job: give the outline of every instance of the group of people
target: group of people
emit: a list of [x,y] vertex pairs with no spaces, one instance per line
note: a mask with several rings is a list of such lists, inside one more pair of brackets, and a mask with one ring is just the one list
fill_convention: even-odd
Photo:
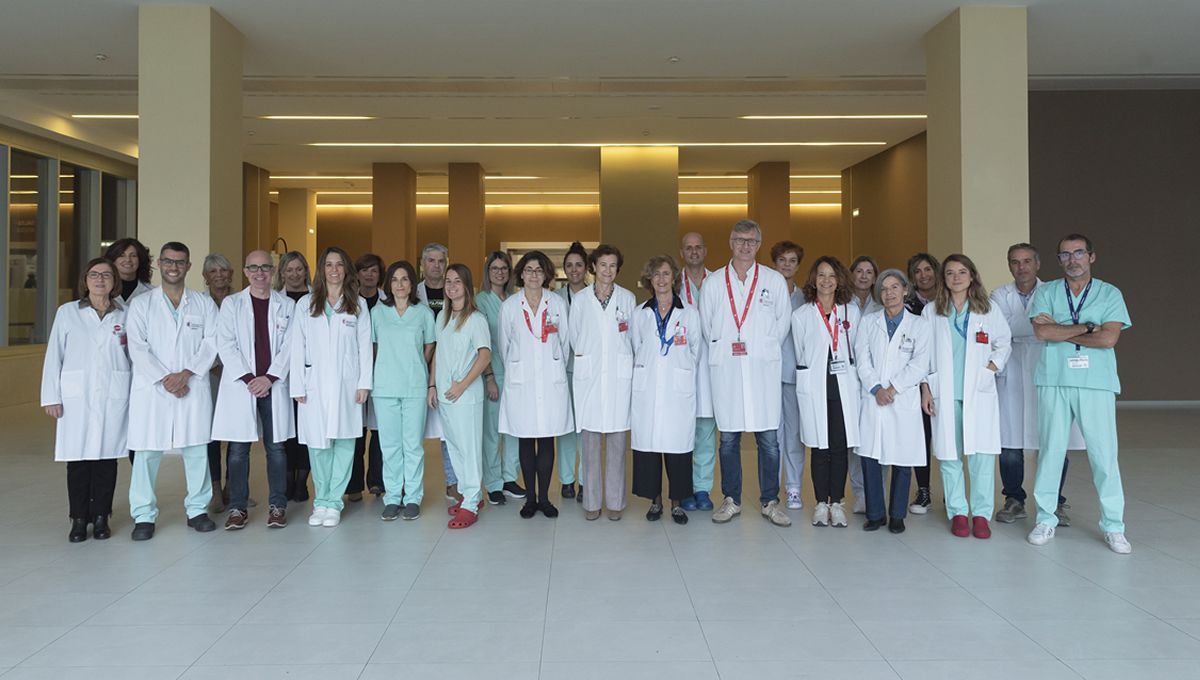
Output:
[[[56,459],[67,461],[72,541],[108,537],[118,459],[132,448],[130,499],[134,541],[152,538],[158,512],[154,488],[162,452],[179,450],[185,465],[187,524],[200,532],[216,529],[208,508],[228,504],[225,529],[243,529],[249,516],[249,446],[261,440],[266,450],[270,527],[285,527],[287,502],[306,500],[309,468],[314,484],[310,526],[338,526],[345,498],[361,500],[364,487],[383,498],[382,520],[419,518],[423,495],[424,438],[441,438],[451,529],[474,525],[483,506],[522,498],[521,517],[559,515],[549,496],[557,456],[562,498],[580,500],[586,520],[620,520],[626,507],[626,447],[632,448],[632,493],[651,502],[645,518],[687,524],[689,511],[712,511],[712,522],[728,523],[742,512],[742,435],[753,432],[757,451],[760,514],[778,527],[792,524],[786,509],[799,510],[806,449],[814,495],[813,526],[845,527],[847,478],[865,531],[903,532],[907,512],[925,514],[931,506],[930,457],[937,458],[952,535],[990,537],[998,455],[1005,502],[995,521],[1025,519],[1024,453],[1039,450],[1033,490],[1038,512],[1028,542],[1043,546],[1069,519],[1062,493],[1067,449],[1087,449],[1099,498],[1104,539],[1113,552],[1128,553],[1117,451],[1114,396],[1119,392],[1114,346],[1130,320],[1119,289],[1090,275],[1096,255],[1089,238],[1071,233],[1057,244],[1063,279],[1042,282],[1037,248],[1020,242],[1006,253],[1013,281],[989,294],[967,255],[913,255],[906,270],[879,270],[872,257],[858,257],[848,268],[835,257],[821,256],[800,276],[805,249],[787,240],[770,247],[773,269],[756,261],[763,239],[758,224],[744,219],[731,228],[729,264],[710,273],[703,238],[694,232],[682,237],[679,266],[670,255],[653,256],[640,269],[644,302],[615,282],[625,260],[617,247],[572,245],[562,263],[567,282],[552,293],[556,265],[542,252],[489,254],[478,291],[467,264],[450,264],[446,247],[431,243],[415,266],[327,247],[310,272],[302,254],[249,253],[242,270],[250,286],[230,294],[231,265],[218,255],[205,258],[206,294],[185,288],[191,255],[182,242],[163,244],[157,260],[162,286],[149,287],[149,252],[135,240],[125,238],[86,266],[77,299],[59,308],[48,344],[41,403],[57,422]],[[225,487],[221,480],[218,442],[228,442]],[[720,505],[710,499],[716,465],[721,469]]]

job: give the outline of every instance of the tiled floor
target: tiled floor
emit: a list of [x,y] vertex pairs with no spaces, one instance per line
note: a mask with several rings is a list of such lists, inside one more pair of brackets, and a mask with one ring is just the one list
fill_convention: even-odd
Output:
[[[574,501],[563,504],[561,518],[521,520],[514,505],[486,509],[478,525],[462,533],[445,530],[439,461],[431,457],[425,515],[417,522],[380,523],[378,501],[350,505],[339,529],[307,528],[305,508],[292,508],[290,528],[267,531],[261,506],[244,532],[195,534],[182,523],[182,469],[175,458],[164,461],[160,483],[162,513],[157,536],[149,543],[132,544],[125,495],[129,467],[122,462],[113,540],[66,543],[65,468],[50,461],[51,424],[27,409],[0,411],[4,474],[0,476],[0,674],[4,679],[125,680],[258,678],[407,680],[491,677],[654,680],[722,678],[1039,678],[1200,678],[1200,424],[1193,411],[1120,412],[1131,556],[1112,555],[1101,541],[1088,465],[1075,458],[1067,488],[1074,525],[1040,550],[1023,541],[1030,524],[995,525],[991,541],[952,538],[943,513],[911,518],[903,536],[848,530],[812,528],[805,512],[793,512],[793,528],[773,528],[749,509],[729,526],[716,526],[699,512],[686,527],[644,521],[645,501],[633,500],[624,521],[586,522]],[[265,499],[261,456],[252,470],[255,497]],[[746,497],[756,496],[755,480],[747,479]]]

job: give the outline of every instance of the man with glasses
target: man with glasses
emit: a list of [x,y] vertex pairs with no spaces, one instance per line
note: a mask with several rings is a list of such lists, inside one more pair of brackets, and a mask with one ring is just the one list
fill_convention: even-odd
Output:
[[701,289],[701,320],[709,352],[708,366],[713,390],[716,423],[720,433],[719,453],[724,501],[711,518],[716,523],[727,523],[741,512],[741,438],[743,433],[754,432],[758,456],[761,514],[777,526],[788,526],[792,521],[779,506],[779,449],[777,435],[781,414],[781,342],[790,326],[791,308],[786,280],[779,273],[756,262],[755,257],[761,245],[761,228],[751,220],[741,220],[733,226],[730,241],[732,260],[708,277]]
[[1115,397],[1120,391],[1115,350],[1121,331],[1132,326],[1122,294],[1115,286],[1092,277],[1091,268],[1097,258],[1091,240],[1080,234],[1069,234],[1058,243],[1058,258],[1066,278],[1050,282],[1039,288],[1028,311],[1037,338],[1045,343],[1035,374],[1039,405],[1040,458],[1035,478],[1034,495],[1038,505],[1037,524],[1027,537],[1032,545],[1046,545],[1054,536],[1058,520],[1054,512],[1073,417],[1078,423],[1087,444],[1087,453],[1100,503],[1101,525],[1107,547],[1119,554],[1128,554],[1133,549],[1124,534],[1124,497],[1118,462]]
[[272,261],[269,253],[257,250],[247,254],[243,271],[250,284],[248,288],[226,299],[219,311],[217,345],[224,371],[213,420],[213,438],[229,442],[228,469],[230,500],[225,530],[244,529],[248,517],[249,455],[251,444],[261,439],[265,447],[269,493],[268,528],[286,527],[286,456],[282,443],[294,435],[294,420],[287,380],[290,353],[289,328],[295,305],[285,294],[271,289]]
[[128,342],[133,371],[130,399],[128,444],[135,452],[129,492],[130,509],[135,525],[131,538],[136,541],[152,539],[158,514],[155,484],[163,451],[181,449],[187,489],[184,503],[188,526],[201,533],[215,530],[215,524],[205,511],[212,489],[208,468],[207,445],[211,440],[213,403],[208,373],[217,355],[215,340],[218,309],[213,301],[200,293],[186,288],[184,282],[191,265],[187,245],[170,241],[162,247],[158,261],[162,284],[160,288],[132,299],[128,314]]

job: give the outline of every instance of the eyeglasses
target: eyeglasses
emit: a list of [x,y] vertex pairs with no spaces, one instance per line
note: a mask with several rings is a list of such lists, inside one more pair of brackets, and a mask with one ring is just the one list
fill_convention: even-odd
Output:
[[109,280],[113,279],[113,274],[109,271],[89,271],[87,274],[87,278],[90,280]]
[[508,273],[509,271],[508,267],[504,266],[493,266],[489,267],[489,271],[497,273]]
[[159,257],[158,262],[160,268],[165,266],[166,267],[181,268],[188,265],[189,261],[185,259],[181,260]]
[[746,247],[757,246],[762,240],[757,239],[734,238],[730,240],[734,247]]
[[544,275],[544,270],[541,268],[537,268],[527,267],[523,269],[524,275],[531,276],[540,276]]
[[1057,255],[1060,262],[1066,264],[1070,259],[1080,260],[1084,260],[1090,255],[1090,251],[1082,248],[1067,252],[1059,252]]
[[262,273],[268,273],[273,272],[274,266],[270,264],[251,264],[249,265],[245,265],[245,269],[249,274]]

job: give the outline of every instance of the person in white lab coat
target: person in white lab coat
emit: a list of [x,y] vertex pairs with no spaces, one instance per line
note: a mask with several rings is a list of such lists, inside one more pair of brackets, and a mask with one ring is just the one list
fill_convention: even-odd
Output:
[[127,346],[125,309],[117,302],[119,273],[113,263],[105,258],[94,258],[86,266],[77,286],[78,299],[58,307],[47,343],[41,383],[41,403],[47,415],[56,419],[55,460],[67,463],[67,482],[71,528],[67,537],[71,543],[86,541],[88,524],[92,524],[94,538],[102,540],[112,536],[107,520],[111,514],[117,475],[117,460],[125,455],[128,420],[128,403],[131,369]]
[[486,283],[475,297],[475,304],[488,321],[492,349],[490,370],[484,372],[485,393],[487,398],[484,407],[483,462],[483,483],[488,492],[488,503],[495,505],[505,504],[508,498],[524,499],[527,493],[517,482],[519,466],[518,440],[510,435],[501,435],[499,431],[499,406],[504,383],[504,368],[502,348],[499,342],[499,324],[502,304],[510,295],[510,281],[512,277],[512,261],[507,252],[493,251],[485,261]]
[[351,472],[354,441],[361,434],[364,418],[364,404],[371,388],[373,363],[370,320],[365,300],[358,296],[351,260],[344,250],[331,246],[321,253],[313,283],[313,292],[298,301],[293,321],[289,384],[291,396],[299,403],[297,426],[299,441],[308,446],[314,486],[313,511],[308,521],[309,526],[337,527],[343,507],[342,495]]
[[631,416],[633,459],[633,494],[652,500],[646,515],[648,521],[658,521],[663,514],[662,481],[664,466],[667,473],[672,520],[678,524],[686,524],[689,518],[680,503],[693,495],[693,455],[695,427],[688,415],[695,409],[700,352],[703,341],[697,307],[685,305],[679,294],[682,282],[672,257],[661,255],[652,257],[643,268],[640,284],[654,294],[634,313],[631,332],[634,354],[633,399],[637,406]]
[[213,439],[229,442],[227,470],[230,493],[230,509],[225,524],[225,530],[243,529],[248,518],[250,449],[253,442],[261,440],[265,448],[269,495],[268,528],[286,527],[286,454],[282,444],[295,433],[293,406],[287,380],[290,368],[290,324],[296,307],[287,296],[271,289],[272,258],[265,250],[254,250],[246,256],[243,272],[249,282],[249,287],[225,299],[219,313],[217,344],[223,366],[221,387],[216,400],[213,427]]
[[731,262],[708,277],[701,291],[701,320],[709,350],[708,363],[714,395],[714,410],[720,434],[720,459],[723,502],[712,518],[715,523],[727,523],[741,512],[741,435],[746,432],[754,432],[758,456],[761,514],[775,525],[788,526],[792,521],[779,506],[779,453],[777,437],[781,411],[781,342],[787,332],[790,307],[786,282],[777,272],[756,262],[755,257],[761,245],[762,233],[758,223],[742,219],[733,226],[730,238]]
[[127,309],[130,301],[135,297],[151,290],[151,258],[147,247],[135,238],[128,237],[116,240],[106,249],[104,257],[114,263],[118,273],[117,294]]
[[[865,319],[867,315],[880,310],[882,307],[876,298],[874,289],[879,269],[874,259],[868,255],[860,255],[853,260],[849,269],[851,282],[852,295],[851,302],[858,308],[860,319]],[[866,510],[863,474],[863,469],[859,461],[857,452],[852,449],[849,453],[849,478],[854,499],[853,514],[864,514]]]
[[[205,256],[202,266],[202,275],[206,285],[202,294],[212,300],[218,308],[218,314],[224,300],[231,292],[233,276],[232,265],[227,257],[219,253],[211,253]],[[214,438],[207,446],[209,471],[212,479],[213,497],[208,508],[211,513],[219,513],[225,511],[229,503],[228,472],[222,473],[221,449],[224,443],[226,451],[226,467],[228,463],[228,442]],[[222,375],[222,362],[219,354],[209,374],[214,409],[219,395]]]
[[575,295],[569,311],[570,340],[574,362],[572,378],[575,425],[582,442],[585,494],[582,502],[587,520],[597,520],[603,508],[607,508],[609,520],[620,520],[625,504],[625,452],[630,423],[630,406],[633,372],[633,353],[630,324],[636,305],[634,293],[614,283],[623,263],[623,256],[617,248],[602,243],[589,255],[589,270],[594,276],[594,283]]
[[[713,486],[717,454],[716,420],[713,414],[711,378],[708,368],[708,343],[703,341],[702,323],[698,333],[700,340],[699,369],[696,373],[697,379],[696,399],[697,403],[692,463],[693,467],[693,495],[682,500],[681,507],[686,511],[700,510],[709,511],[713,510],[710,492]],[[681,238],[680,255],[683,263],[680,278],[679,294],[686,306],[695,309],[700,314],[700,297],[701,287],[711,272],[705,268],[707,249],[702,235],[696,232],[689,232]]]
[[[1001,451],[999,462],[1004,507],[995,514],[996,522],[1012,523],[1028,516],[1025,506],[1027,495],[1023,487],[1025,461],[1024,454],[1027,449],[1038,450],[1038,423],[1037,392],[1034,382],[1034,374],[1044,343],[1036,338],[1027,310],[1037,290],[1044,284],[1038,277],[1040,258],[1035,247],[1027,243],[1020,243],[1009,247],[1007,254],[1008,265],[1014,281],[992,291],[991,299],[1007,320],[1012,332],[1012,353],[1006,368],[996,376],[1000,403]],[[1069,460],[1065,456],[1055,512],[1059,526],[1069,526],[1070,520],[1066,512],[1066,499],[1063,493]],[[1073,422],[1068,450],[1084,449],[1082,434]]]
[[822,256],[816,260],[810,269],[803,291],[806,304],[791,313],[791,322],[796,362],[796,386],[801,441],[811,449],[810,468],[816,501],[812,521],[813,526],[845,527],[848,523],[842,502],[849,464],[849,450],[859,445],[859,426],[860,390],[854,348],[860,321],[857,307],[852,304],[848,269],[834,256]]
[[519,289],[502,304],[498,334],[504,357],[506,387],[501,395],[499,432],[519,438],[521,467],[528,495],[519,515],[528,520],[539,510],[548,518],[558,517],[558,510],[549,501],[549,486],[554,464],[554,438],[574,429],[574,424],[565,368],[569,347],[568,307],[559,296],[551,294],[547,287],[554,276],[554,265],[543,252],[534,250],[524,254],[515,268]]
[[[561,483],[561,496],[565,501],[572,498],[582,504],[583,469],[580,436],[573,430],[556,438],[556,452],[559,478]],[[576,241],[570,245],[563,258],[563,273],[566,278],[565,284],[553,291],[565,301],[569,313],[575,298],[579,294],[587,287],[587,263],[590,255],[580,242]],[[574,353],[569,353],[566,365],[568,381],[568,389],[574,403]],[[575,485],[577,480],[579,484],[578,492]]]
[[[928,373],[929,329],[927,320],[906,310],[904,304],[908,289],[907,277],[897,269],[888,269],[880,275],[874,287],[883,307],[861,320],[856,340],[857,367],[861,386],[860,436],[858,452],[864,483],[866,521],[863,526],[864,531],[875,531],[886,524],[892,534],[904,532],[912,465],[924,465],[925,441],[921,415],[921,382]],[[888,494],[884,495],[884,466],[890,466],[891,478]]]
[[[930,254],[919,252],[910,257],[907,263],[907,275],[910,283],[911,291],[905,303],[906,311],[918,316],[922,314],[925,306],[931,302],[936,293],[940,272],[940,264],[937,258]],[[917,493],[909,507],[909,512],[920,515],[927,514],[932,504],[932,496],[930,489],[932,427],[929,415],[923,411],[922,416],[926,442],[926,464],[914,467],[913,474],[917,487]]]
[[158,510],[154,488],[163,451],[181,449],[188,490],[184,502],[188,526],[202,533],[217,528],[205,511],[213,490],[207,467],[207,445],[211,440],[213,405],[209,372],[216,358],[217,308],[209,297],[185,288],[185,277],[191,266],[187,245],[170,241],[162,247],[158,261],[163,286],[133,299],[127,315],[127,337],[133,371],[129,401],[129,447],[135,451],[129,494],[130,510],[135,523],[132,540],[149,540],[154,534]]
[[445,279],[445,306],[438,317],[436,349],[430,371],[435,388],[429,391],[429,405],[439,410],[451,459],[456,470],[463,501],[448,508],[452,517],[447,526],[451,529],[464,529],[474,524],[483,505],[482,484],[483,403],[486,399],[482,377],[490,362],[490,335],[486,319],[475,307],[471,272],[465,264],[449,265]]
[[[781,457],[784,465],[786,482],[786,505],[788,509],[799,509],[803,507],[801,492],[806,449],[800,438],[800,428],[796,389],[796,360],[795,349],[790,322],[781,346],[782,409],[778,437]],[[804,303],[803,290],[795,284],[795,279],[804,256],[804,248],[791,241],[781,241],[771,247],[771,257],[777,270],[788,283],[790,307],[789,315]]]
[[[311,279],[308,264],[303,254],[298,251],[289,251],[280,257],[274,287],[288,298],[294,307],[296,302],[310,292],[310,283]],[[308,500],[308,478],[310,470],[308,449],[294,435],[283,443],[287,459],[287,471],[285,495],[288,501],[304,502]],[[298,405],[293,401],[291,405],[294,417],[298,410]]]
[[[419,264],[424,279],[417,285],[417,295],[420,302],[426,305],[436,317],[445,306],[444,279],[448,264],[448,248],[437,242],[428,244],[423,248]],[[444,474],[446,482],[445,498],[453,503],[461,503],[462,497],[457,488],[458,481],[453,468],[437,410],[429,409],[426,419],[426,429],[424,435],[426,439],[438,439],[440,443]]]
[[[1000,451],[999,403],[996,388],[996,374],[1005,367],[1011,351],[1011,331],[1002,313],[991,303],[974,263],[964,254],[952,254],[942,262],[942,280],[932,304],[926,306],[922,315],[930,322],[930,372],[922,386],[922,409],[931,416],[933,454],[939,461],[947,510],[953,536],[988,539],[992,533],[987,520],[993,515],[996,458]],[[970,503],[965,492],[964,457],[971,477]]]

